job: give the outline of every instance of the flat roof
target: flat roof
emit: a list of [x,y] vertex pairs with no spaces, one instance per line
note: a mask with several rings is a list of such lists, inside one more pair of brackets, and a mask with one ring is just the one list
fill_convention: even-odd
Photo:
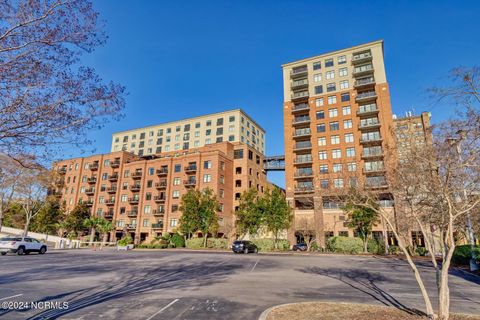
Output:
[[184,118],[177,120],[166,122],[148,126],[125,130],[112,133],[112,135],[134,131],[152,128],[160,126],[170,125],[175,123],[184,121],[193,120],[200,117],[206,117],[211,116],[218,115],[231,112],[238,111],[242,113],[246,116],[260,129],[265,133],[266,133],[265,129],[261,126],[249,115],[242,109],[240,108],[236,108],[218,112],[205,114],[192,117]]
[[382,39],[370,42],[339,50],[335,51],[328,52],[323,54],[306,58],[282,64],[282,68],[285,67],[304,62],[311,60],[317,59],[334,54],[339,54],[347,51],[358,50],[359,50],[367,46],[370,46],[376,44],[381,44],[382,46],[382,52],[383,50],[383,39]]

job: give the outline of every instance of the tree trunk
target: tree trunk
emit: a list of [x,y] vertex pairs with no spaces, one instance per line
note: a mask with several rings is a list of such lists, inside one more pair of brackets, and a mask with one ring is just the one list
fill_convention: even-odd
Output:
[[208,235],[209,234],[205,233],[204,238],[204,248],[208,247],[207,246],[207,239]]
[[[449,288],[448,275],[451,259],[453,255],[455,249],[455,245],[453,239],[451,241],[451,246],[448,248],[447,253],[443,260],[438,287],[438,315],[439,319],[444,320],[449,319],[450,295]],[[450,236],[453,238],[453,235]]]
[[105,244],[107,241],[108,234],[106,231],[103,235],[102,243],[102,247],[106,245]]
[[26,220],[22,236],[22,242],[24,238],[28,236],[28,230],[30,222],[30,218],[27,217]]
[[364,253],[368,253],[368,238],[365,236],[363,240],[364,249]]
[[90,238],[90,245],[92,245],[93,240],[94,242],[95,231],[96,233],[95,228],[96,227],[92,227],[91,229]]

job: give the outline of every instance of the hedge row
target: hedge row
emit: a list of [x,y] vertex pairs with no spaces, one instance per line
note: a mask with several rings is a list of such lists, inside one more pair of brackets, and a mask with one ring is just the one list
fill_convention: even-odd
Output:
[[[214,249],[228,249],[228,243],[227,239],[217,238],[207,238],[207,248]],[[186,240],[185,244],[186,248],[195,249],[200,249],[204,248],[204,239],[202,238],[194,238]]]
[[[274,251],[275,249],[274,243],[274,239],[268,238],[263,238],[261,239],[255,239],[251,240],[257,247],[259,252],[263,252]],[[281,251],[289,251],[290,249],[290,243],[288,240],[284,239],[279,239],[278,242],[278,249]]]

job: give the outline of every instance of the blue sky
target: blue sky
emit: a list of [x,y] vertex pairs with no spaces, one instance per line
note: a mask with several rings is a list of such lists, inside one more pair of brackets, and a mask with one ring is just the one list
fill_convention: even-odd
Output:
[[[390,85],[393,112],[400,115],[412,109],[416,112],[431,111],[434,123],[454,114],[448,106],[433,106],[425,90],[431,86],[444,84],[449,70],[454,67],[478,65],[480,43],[479,38],[480,2],[472,1],[426,1],[187,1],[153,1],[101,0],[93,3],[107,23],[106,30],[109,36],[107,44],[83,59],[84,63],[95,67],[102,78],[125,84],[129,93],[124,120],[108,124],[102,129],[91,133],[97,153],[108,153],[113,132],[234,108],[242,108],[267,130],[267,155],[283,154],[282,74],[281,64],[295,60],[379,39],[384,39],[387,79]],[[276,183],[284,185],[282,172],[268,176]],[[75,150],[65,149],[65,156],[77,155]]]

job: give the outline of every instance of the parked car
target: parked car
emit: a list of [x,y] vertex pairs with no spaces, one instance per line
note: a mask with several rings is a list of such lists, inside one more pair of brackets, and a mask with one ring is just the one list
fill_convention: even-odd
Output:
[[37,252],[40,254],[44,254],[47,250],[47,245],[35,239],[29,237],[25,237],[22,241],[22,237],[5,237],[0,239],[0,251],[1,255],[5,255],[9,252],[18,254],[19,255],[28,254],[32,252]]
[[306,243],[298,243],[294,245],[293,244],[292,250],[295,251],[307,251],[308,249],[308,247]]
[[256,245],[250,241],[240,240],[242,241],[237,241],[233,242],[232,249],[233,252],[236,253],[252,253],[250,252],[257,253],[258,251],[258,249]]

